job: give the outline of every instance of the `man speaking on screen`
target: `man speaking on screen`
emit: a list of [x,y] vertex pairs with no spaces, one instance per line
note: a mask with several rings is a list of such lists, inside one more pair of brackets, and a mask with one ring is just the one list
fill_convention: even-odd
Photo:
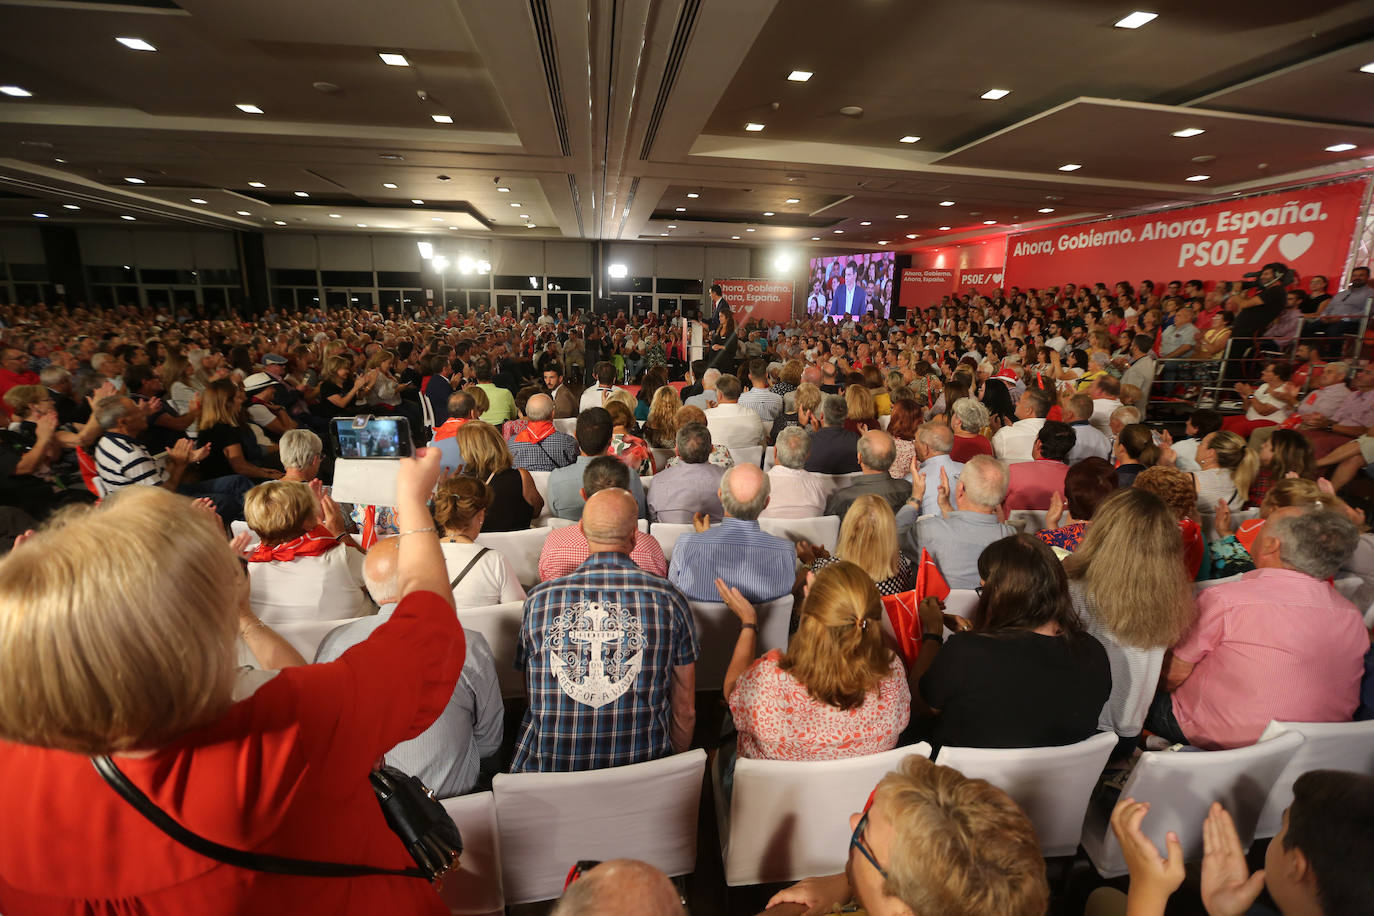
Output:
[[865,289],[856,282],[857,269],[853,261],[847,261],[844,270],[844,283],[834,290],[827,315],[834,317],[850,316],[857,318],[865,314],[867,307],[867,295]]

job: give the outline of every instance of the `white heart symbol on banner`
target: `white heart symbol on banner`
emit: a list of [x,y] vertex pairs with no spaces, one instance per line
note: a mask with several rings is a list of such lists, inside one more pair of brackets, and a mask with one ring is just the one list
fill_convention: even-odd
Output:
[[1278,247],[1283,256],[1290,261],[1296,260],[1310,248],[1316,239],[1311,231],[1305,231],[1301,233],[1291,233],[1285,234],[1279,238]]

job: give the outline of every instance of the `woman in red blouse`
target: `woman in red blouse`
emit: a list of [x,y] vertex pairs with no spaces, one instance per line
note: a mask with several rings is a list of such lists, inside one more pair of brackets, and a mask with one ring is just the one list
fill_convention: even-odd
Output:
[[432,885],[406,877],[306,878],[243,870],[194,853],[151,824],[101,779],[90,758],[108,753],[131,782],[180,825],[220,844],[263,854],[400,869],[414,864],[387,825],[367,773],[389,748],[422,732],[448,704],[463,665],[465,642],[450,599],[442,554],[425,505],[440,472],[437,449],[400,462],[398,493],[401,601],[390,621],[335,662],[283,669],[244,700],[233,702],[238,637],[252,639],[259,624],[248,609],[248,582],[216,523],[187,500],[161,488],[131,488],[98,509],[32,538],[0,562],[0,782],[0,913],[20,914],[434,913],[447,912]]

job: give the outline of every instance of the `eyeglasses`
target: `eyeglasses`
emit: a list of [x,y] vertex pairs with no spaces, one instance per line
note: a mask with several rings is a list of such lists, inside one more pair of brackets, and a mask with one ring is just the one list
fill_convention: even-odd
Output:
[[866,858],[884,879],[888,878],[887,872],[878,862],[875,856],[867,846],[864,836],[869,816],[869,812],[872,802],[871,795],[851,836],[850,848],[856,848]]

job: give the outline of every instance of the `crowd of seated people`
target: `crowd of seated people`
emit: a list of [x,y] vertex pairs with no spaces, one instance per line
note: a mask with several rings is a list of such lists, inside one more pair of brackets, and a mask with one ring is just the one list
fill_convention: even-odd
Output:
[[[1206,751],[1253,745],[1270,721],[1348,722],[1361,707],[1371,637],[1344,581],[1374,582],[1374,537],[1340,492],[1374,453],[1374,369],[1363,364],[1255,362],[1261,385],[1237,388],[1245,415],[1194,409],[1177,439],[1146,422],[1157,362],[1225,321],[1176,297],[1081,286],[956,298],[903,320],[718,324],[716,348],[693,362],[671,327],[498,314],[401,317],[362,312],[259,315],[255,322],[39,307],[7,311],[0,385],[10,421],[0,453],[0,521],[19,537],[0,578],[0,771],[44,774],[5,804],[9,822],[46,837],[39,804],[92,806],[100,785],[76,779],[72,755],[113,753],[159,803],[225,841],[285,851],[292,840],[326,833],[337,858],[400,865],[375,812],[321,812],[359,787],[339,788],[383,756],[421,774],[443,796],[473,791],[485,772],[570,772],[648,761],[697,743],[697,604],[723,602],[741,623],[722,688],[738,756],[794,761],[864,755],[926,739],[935,747],[1037,748],[1113,733],[1126,766],[1150,737]],[[883,780],[852,854],[891,871],[884,885],[860,868],[780,894],[779,904],[854,897],[920,908],[925,834],[904,821],[942,791],[986,807],[1020,873],[961,887],[1002,912],[1043,912],[1043,866],[1004,794],[924,762]],[[361,415],[405,417],[421,457],[402,460],[395,505],[351,506],[328,490],[340,460],[330,421]],[[221,833],[202,808],[217,776],[284,800],[277,817],[238,816]],[[97,819],[62,840],[113,857],[140,823],[106,798]],[[466,610],[524,602],[513,646],[495,646],[453,625]],[[0,905],[24,912],[40,858],[0,854]],[[504,750],[496,659],[512,659],[526,686],[517,730]],[[172,844],[110,893],[173,885],[188,853]],[[788,644],[758,655],[759,608],[790,594],[795,608]],[[272,628],[337,621],[312,660],[301,658]],[[538,535],[537,581],[521,582],[498,537]],[[243,907],[304,893],[279,875],[236,884]],[[329,890],[330,899],[410,899],[415,887],[384,881]],[[945,613],[925,569],[952,589],[978,591],[966,619]],[[834,543],[775,535],[774,521],[837,525]],[[889,631],[902,612],[920,647],[905,655]],[[82,900],[90,889],[76,882],[42,893]],[[310,792],[292,791],[304,769],[322,774]],[[1114,820],[1126,845],[1138,809]],[[985,835],[966,823],[957,842],[977,845]],[[662,543],[654,526],[692,526]],[[169,767],[196,775],[174,792]],[[1242,313],[1243,298],[1211,304]]]

